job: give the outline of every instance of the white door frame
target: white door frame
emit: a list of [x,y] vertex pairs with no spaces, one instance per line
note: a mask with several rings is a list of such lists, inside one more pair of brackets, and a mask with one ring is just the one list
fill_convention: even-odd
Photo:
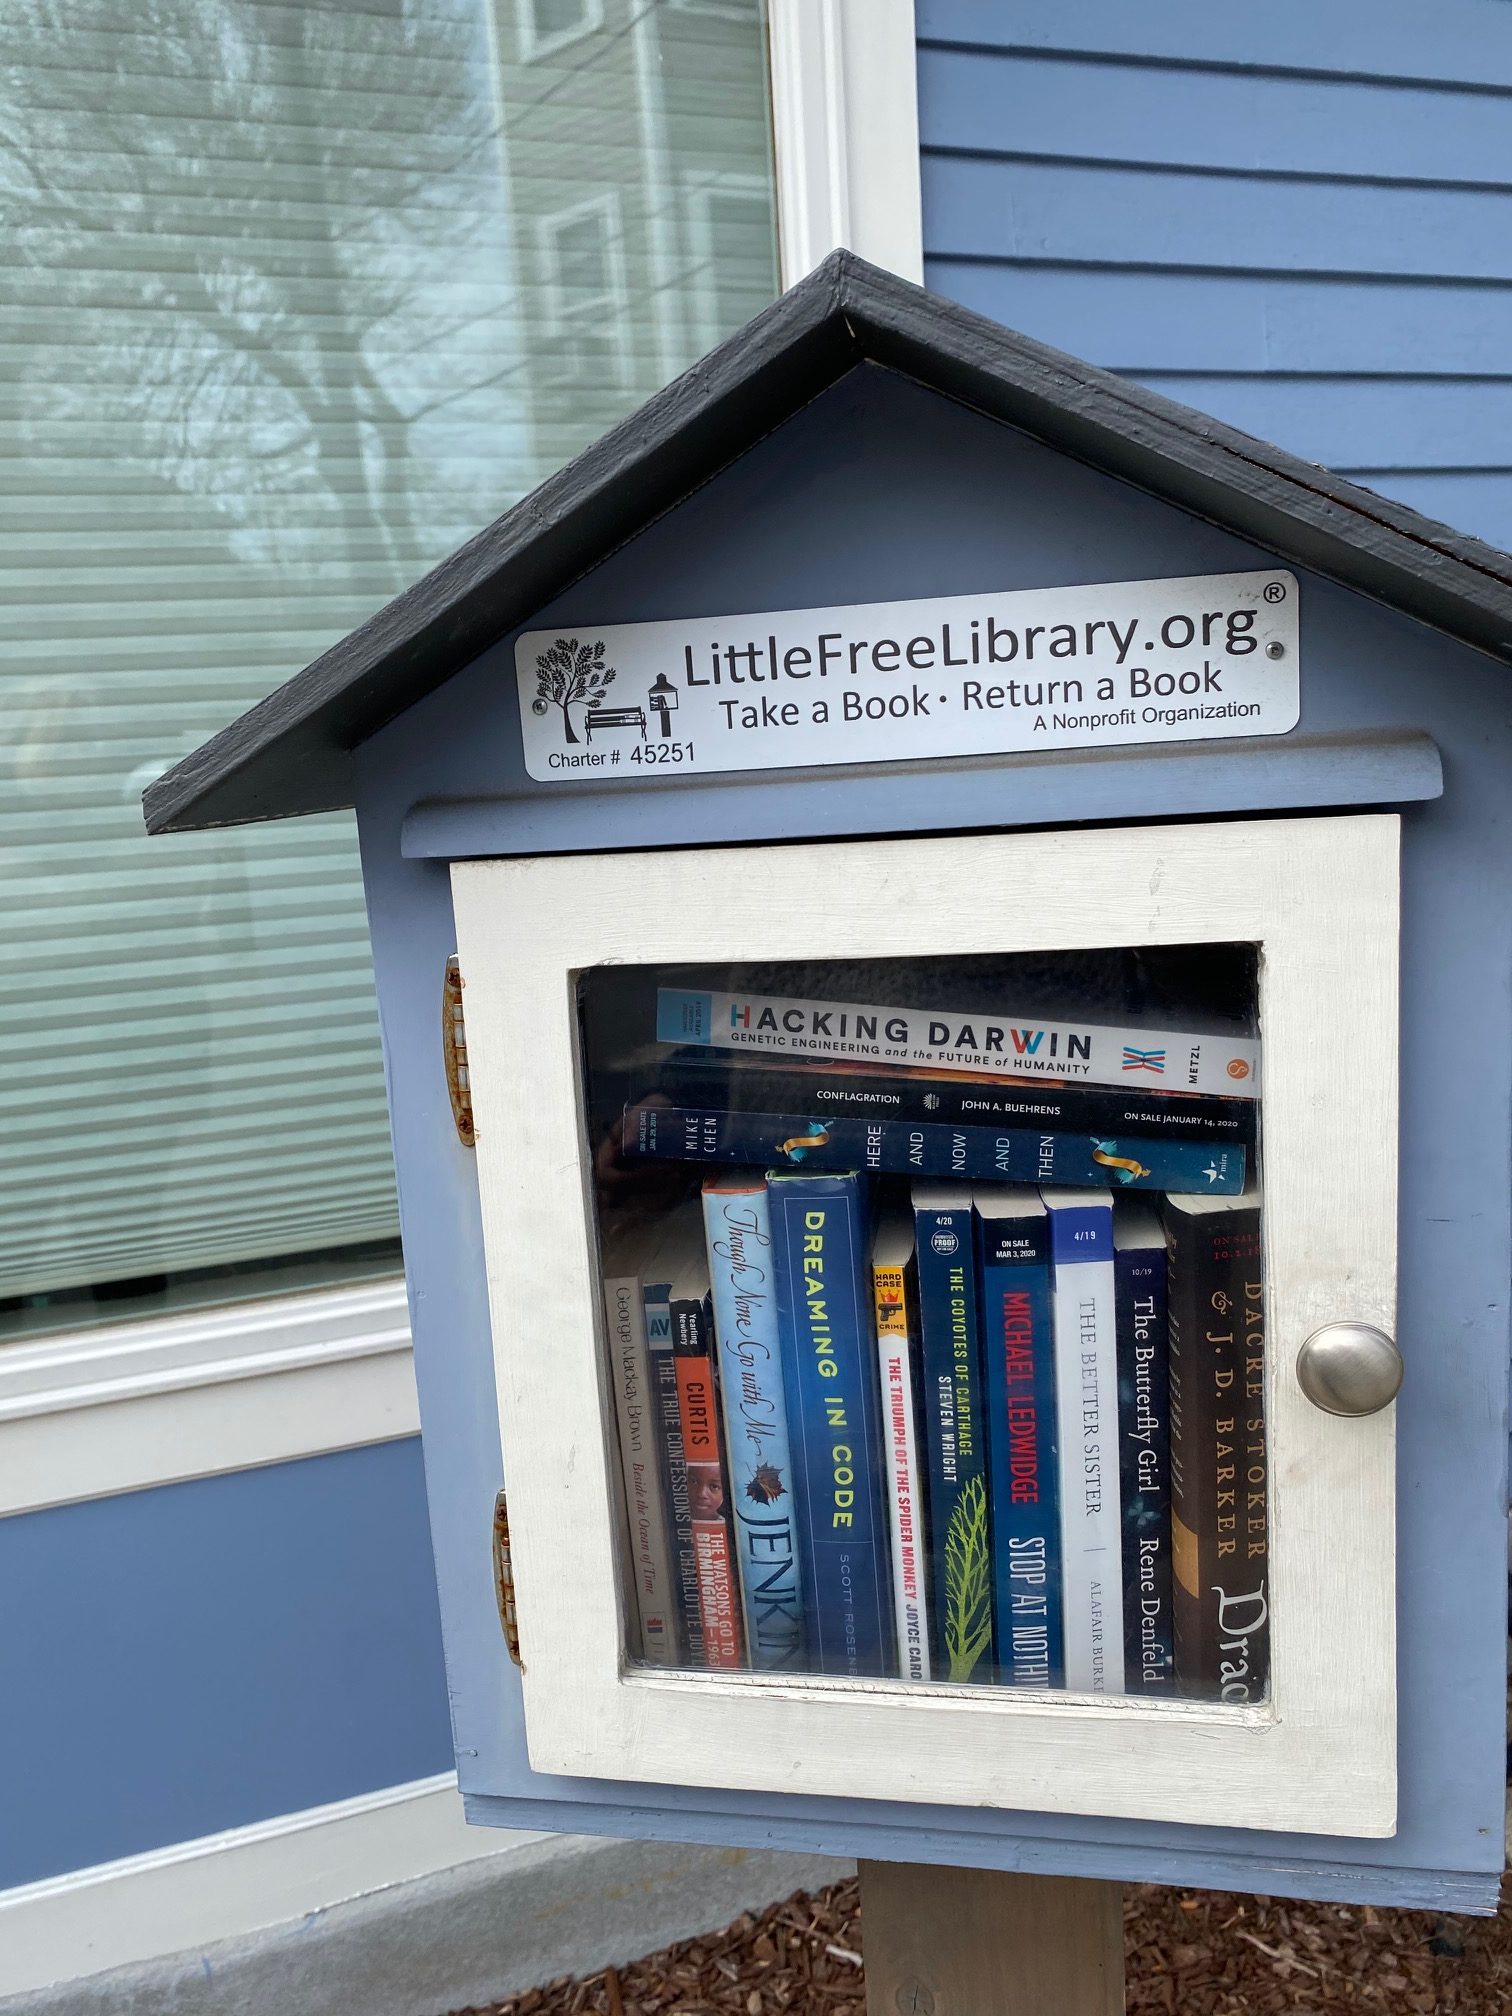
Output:
[[[454,863],[452,873],[461,966],[466,983],[480,1189],[522,1655],[527,1747],[536,1770],[663,1785],[689,1784],[1378,1838],[1396,1830],[1394,1409],[1357,1421],[1323,1415],[1304,1398],[1294,1371],[1302,1340],[1328,1320],[1395,1327],[1400,820],[1383,814]],[[574,976],[602,963],[805,959],[817,945],[837,960],[1212,942],[1258,945],[1265,1076],[1266,1413],[1270,1446],[1271,1697],[1257,1707],[800,1675],[677,1673],[625,1665],[612,1423],[596,1253],[592,1153],[579,1107]]]

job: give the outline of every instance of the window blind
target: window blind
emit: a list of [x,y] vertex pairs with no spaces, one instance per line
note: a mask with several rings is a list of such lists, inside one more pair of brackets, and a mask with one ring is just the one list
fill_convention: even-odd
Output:
[[393,1234],[396,1211],[353,828],[345,816],[147,842],[138,804],[144,784],[373,611],[776,291],[763,25],[755,15],[620,0],[562,16],[551,39],[523,35],[515,6],[468,0],[13,0],[0,79],[0,174],[11,250],[0,279],[0,589],[5,923],[0,942],[0,1295],[14,1309],[55,1292],[357,1244]]

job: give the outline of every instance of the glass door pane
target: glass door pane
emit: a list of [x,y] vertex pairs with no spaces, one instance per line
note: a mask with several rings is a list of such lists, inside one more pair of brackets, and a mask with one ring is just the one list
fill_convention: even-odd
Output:
[[1267,1695],[1269,1628],[1257,948],[1215,943],[931,958],[599,967],[578,974],[576,992],[624,1505],[622,1562],[629,1659],[655,1665],[1258,1703]]

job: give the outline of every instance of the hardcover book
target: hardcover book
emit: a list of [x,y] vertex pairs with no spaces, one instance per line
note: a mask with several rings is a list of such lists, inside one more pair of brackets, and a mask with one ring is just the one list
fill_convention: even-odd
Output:
[[922,1407],[929,1479],[931,1652],[939,1676],[957,1682],[992,1679],[993,1569],[987,1482],[972,1194],[964,1185],[917,1183],[912,1186],[921,1334]]
[[925,1506],[918,1425],[919,1344],[913,1222],[907,1211],[889,1211],[879,1226],[873,1250],[872,1273],[883,1422],[885,1475],[892,1551],[892,1577],[899,1675],[916,1681],[931,1678],[927,1597]]
[[673,1568],[679,1658],[699,1668],[705,1662],[705,1642],[700,1601],[697,1556],[692,1528],[676,1366],[670,1282],[657,1276],[665,1272],[668,1242],[664,1239],[648,1261],[643,1278],[643,1308],[653,1409],[652,1424],[658,1447],[660,1477]]
[[818,1114],[775,1114],[642,1103],[624,1109],[621,1144],[626,1155],[666,1159],[888,1173],[976,1182],[996,1181],[1236,1194],[1243,1188],[1246,1157],[1244,1146],[1217,1142],[1185,1143],[1166,1137],[1103,1137]]
[[711,1179],[703,1185],[702,1198],[736,1553],[747,1646],[752,1667],[764,1670],[802,1666],[805,1640],[786,1398],[778,1334],[772,1238],[765,1180],[759,1175]]
[[995,1601],[995,1652],[998,1680],[1007,1685],[1044,1687],[1062,1684],[1064,1668],[1061,1538],[1049,1218],[1042,1200],[1031,1191],[988,1187],[975,1191]]
[[1130,1693],[1169,1693],[1174,1685],[1174,1636],[1172,1606],[1169,1373],[1167,1326],[1167,1263],[1165,1235],[1156,1211],[1141,1199],[1115,1202],[1114,1227],[1120,1470],[1122,1521],[1126,1685]]
[[736,1669],[744,1663],[727,1474],[720,1437],[708,1273],[698,1207],[690,1206],[681,1211],[672,1255],[670,1302],[673,1350],[687,1482],[690,1531],[696,1568],[705,1665],[712,1669]]
[[631,1649],[653,1664],[676,1665],[679,1654],[675,1616],[677,1593],[667,1529],[654,1385],[647,1344],[640,1259],[646,1240],[632,1237],[615,1240],[606,1247],[603,1266],[607,1330],[614,1384],[619,1451],[633,1573],[638,1640]]
[[1258,1086],[1259,1043],[1239,1035],[1100,1026],[976,1011],[930,1010],[660,987],[657,998],[656,1038],[663,1042],[812,1057],[965,1068],[999,1076],[1047,1076],[1113,1086],[1160,1087],[1225,1096],[1255,1092]]
[[1260,1701],[1266,1692],[1269,1661],[1268,1562],[1268,1484],[1264,1405],[1264,1301],[1261,1215],[1257,1191],[1224,1206],[1197,1199],[1168,1199],[1164,1214],[1168,1245],[1174,1602],[1176,1684],[1179,1693],[1240,1704]]
[[1057,1399],[1060,1433],[1065,1685],[1074,1691],[1112,1694],[1125,1692],[1112,1201],[1105,1193],[1049,1188],[1041,1192],[1050,1219]]
[[1210,1140],[1246,1145],[1254,1142],[1256,1100],[1126,1086],[1114,1087],[951,1071],[947,1068],[839,1063],[683,1047],[656,1063],[655,1088],[675,1107],[776,1113],[804,1113],[1105,1136],[1166,1134],[1195,1143]]
[[809,1669],[828,1674],[886,1676],[896,1671],[888,1529],[869,1279],[864,1181],[857,1173],[810,1175],[777,1170],[768,1175],[768,1196],[776,1262],[778,1316],[794,1466]]

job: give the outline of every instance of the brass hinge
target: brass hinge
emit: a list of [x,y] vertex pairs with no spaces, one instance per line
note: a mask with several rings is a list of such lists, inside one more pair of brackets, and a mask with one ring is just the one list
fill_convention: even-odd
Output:
[[463,1005],[463,982],[457,955],[452,953],[447,959],[443,987],[442,1035],[446,1079],[457,1133],[462,1144],[472,1149],[476,1144],[471,1096]]
[[506,1495],[502,1488],[497,1492],[492,1519],[492,1553],[496,1601],[501,1625],[511,1659],[523,1670],[519,1641]]

